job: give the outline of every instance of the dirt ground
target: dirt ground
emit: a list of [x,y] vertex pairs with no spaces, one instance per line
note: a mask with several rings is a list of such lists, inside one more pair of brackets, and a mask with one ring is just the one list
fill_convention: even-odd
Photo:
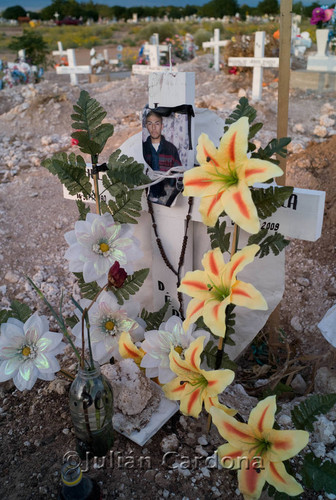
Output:
[[[39,164],[55,150],[70,150],[71,113],[81,88],[88,90],[108,111],[107,119],[115,125],[115,132],[104,153],[107,157],[130,136],[141,130],[138,113],[147,102],[147,77],[132,77],[124,80],[89,84],[86,77],[80,77],[80,88],[71,87],[66,76],[57,77],[53,72],[47,72],[45,81],[34,87],[6,89],[0,93],[0,180],[1,239],[0,244],[0,308],[6,308],[13,299],[21,300],[42,312],[46,312],[26,284],[25,276],[29,275],[43,286],[51,300],[58,296],[62,287],[69,294],[79,292],[63,258],[67,245],[62,235],[72,228],[78,212],[72,201],[64,200],[60,183]],[[336,138],[333,126],[336,119],[335,93],[321,95],[291,89],[288,135],[293,137],[292,152],[288,155],[287,184],[299,187],[327,191],[322,236],[317,242],[292,241],[286,253],[286,288],[280,311],[280,325],[287,339],[291,360],[296,358],[308,392],[313,390],[315,371],[321,366],[333,366],[327,355],[333,349],[322,336],[317,325],[329,308],[336,302],[335,255],[336,228]],[[105,498],[162,498],[191,499],[240,498],[235,473],[219,470],[206,460],[222,442],[214,426],[206,433],[206,414],[197,420],[177,414],[142,448],[116,433],[112,454],[105,463],[89,464],[90,475],[99,481]],[[31,391],[19,392],[10,382],[0,385],[1,466],[0,481],[0,496],[9,500],[56,498],[60,482],[60,469],[64,455],[74,449],[75,444],[68,406],[68,381],[60,380],[50,383],[39,381]],[[251,85],[250,75],[227,75],[210,73],[208,55],[181,66],[186,71],[196,71],[196,106],[209,107],[225,119]],[[262,101],[256,105],[259,120],[265,124],[263,130],[257,137],[264,147],[276,134],[276,86],[273,73],[265,71],[265,84]],[[237,382],[242,384],[250,396],[259,396],[255,383],[259,367],[249,349],[238,362]],[[286,356],[280,350],[277,356],[270,356],[270,374],[276,374]],[[322,137],[313,132],[327,114],[329,119],[326,136]],[[301,499],[323,499],[328,497],[306,490]],[[67,367],[74,367],[74,359],[68,350],[62,360]],[[300,356],[313,353],[316,357],[313,362],[300,362]],[[284,402],[300,400],[301,395],[294,392]],[[300,458],[292,461],[292,466],[299,471]],[[78,63],[83,65],[83,59],[78,55]],[[248,399],[247,406],[256,400]],[[244,416],[244,406],[239,411]]]

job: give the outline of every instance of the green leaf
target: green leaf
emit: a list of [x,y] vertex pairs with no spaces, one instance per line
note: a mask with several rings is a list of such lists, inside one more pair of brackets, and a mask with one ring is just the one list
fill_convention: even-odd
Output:
[[79,212],[79,220],[86,220],[86,216],[90,211],[90,206],[86,206],[84,202],[83,201],[79,199],[80,200],[76,200],[77,207]]
[[95,99],[91,98],[88,92],[84,90],[82,90],[79,98],[76,104],[73,108],[76,113],[70,117],[76,121],[72,125],[72,127],[77,129],[90,131],[89,130],[96,127],[100,124],[107,114],[100,104]]
[[275,139],[271,140],[265,148],[259,148],[257,152],[251,154],[251,158],[258,158],[264,160],[270,161],[276,164],[280,163],[276,160],[271,158],[275,153],[282,157],[286,157],[287,151],[286,146],[291,142],[291,138],[287,137],[283,137],[285,138]]
[[21,303],[19,301],[13,300],[11,303],[11,308],[10,313],[11,311],[11,317],[15,318],[25,323],[33,313],[27,304]]
[[166,313],[169,307],[170,303],[171,302],[167,301],[162,308],[155,312],[149,312],[145,309],[143,308],[141,312],[140,316],[146,323],[146,331],[153,330],[157,330],[160,326],[164,319]]
[[[216,361],[218,348],[216,344],[211,340],[206,344],[206,345],[201,356],[203,361],[204,356],[209,367],[209,368],[216,369]],[[237,364],[231,361],[227,353],[224,352],[223,355],[220,367],[220,369],[226,368],[224,369],[230,369],[235,371],[237,368]]]
[[73,153],[68,156],[64,152],[60,153],[57,153],[50,158],[45,160],[41,163],[43,167],[47,168],[52,174],[57,175],[62,184],[65,186],[71,195],[75,195],[81,193],[85,199],[91,197],[92,187],[90,179],[86,174],[86,169],[85,162],[82,157],[78,156],[76,158]]
[[278,208],[282,206],[285,201],[290,197],[293,192],[294,188],[289,186],[279,187],[275,187],[271,186],[271,187],[264,189],[265,188],[252,189],[251,191],[253,202],[257,209],[259,219],[265,219],[271,216]]
[[[248,100],[246,97],[242,97],[239,101],[239,103],[230,116],[226,119],[225,124],[225,125],[229,125],[239,120],[241,117],[246,116],[248,117],[249,123],[253,122],[256,117],[257,113],[255,109],[251,106],[249,105]],[[225,127],[226,129],[229,127]]]
[[67,318],[66,319],[65,321],[67,326],[72,329],[79,321],[79,318],[75,315],[72,316]]
[[86,283],[83,278],[83,273],[73,273],[76,277],[78,280],[78,284],[80,288],[82,296],[85,298],[92,300],[96,297],[101,288],[95,281],[93,282]]
[[101,152],[103,148],[99,143],[90,139],[88,133],[84,131],[77,131],[73,133],[72,132],[71,137],[78,140],[78,146],[82,152],[86,154],[90,154],[92,156],[99,155]]
[[292,420],[294,424],[297,429],[302,429],[307,430],[312,432],[314,429],[313,424],[317,419],[316,417],[321,414],[324,414],[331,410],[336,403],[336,394],[317,394],[309,397],[304,401],[298,405],[294,407],[291,412]]
[[120,223],[124,223],[137,224],[136,218],[140,217],[142,208],[141,201],[142,193],[141,189],[136,191],[130,191],[126,193],[116,197],[115,201],[111,200],[108,203],[108,205],[104,202],[101,203],[101,208],[103,214],[108,211],[112,214],[115,221]]
[[219,247],[222,253],[229,251],[231,234],[229,233],[225,233],[226,227],[226,220],[220,223],[219,218],[214,227],[207,227],[207,231],[210,236],[211,246],[212,249]]
[[97,127],[92,133],[92,138],[95,142],[99,144],[101,148],[102,151],[108,139],[113,135],[114,129],[113,125],[108,123],[104,123]]
[[91,98],[87,91],[82,90],[76,105],[73,108],[75,113],[70,116],[74,121],[71,127],[77,130],[71,136],[79,141],[78,145],[81,151],[90,155],[96,159],[103,149],[109,137],[113,135],[114,128],[112,124],[106,123],[102,124],[102,120],[106,117],[106,112],[100,104],[95,99]]
[[4,309],[0,311],[0,324],[5,323],[6,323],[11,316],[11,311],[9,310]]
[[106,191],[108,191],[111,196],[115,198],[116,197],[121,195],[127,192],[128,190],[127,186],[122,182],[113,177],[111,171],[107,171],[106,174],[103,175],[102,180],[103,185],[105,189],[105,190],[100,193],[102,194]]
[[282,396],[284,393],[288,393],[293,392],[293,388],[281,382],[279,382],[272,390],[270,387],[266,387],[264,391],[263,392],[263,398],[265,398],[272,395],[276,395],[278,397]]
[[315,457],[313,453],[309,453],[305,455],[303,465],[300,471],[303,478],[303,482],[306,487],[312,489],[317,492],[324,491],[327,493],[335,494],[336,490],[336,464],[330,461],[321,462],[323,461],[319,458]]
[[233,312],[235,308],[235,304],[229,304],[226,308],[226,330],[224,340],[224,344],[230,345],[232,346],[236,345],[235,341],[232,339],[232,335],[236,334],[235,333],[235,322],[236,314]]
[[134,272],[133,274],[128,276],[125,281],[122,287],[117,288],[110,286],[109,289],[113,291],[117,299],[119,304],[122,305],[124,301],[129,299],[130,296],[136,294],[143,284],[149,273],[149,269],[145,268]]
[[263,126],[263,123],[256,123],[252,125],[251,124],[249,131],[248,140],[251,140],[259,131]]
[[111,173],[112,177],[121,182],[129,187],[132,187],[147,184],[151,182],[151,180],[148,176],[144,174],[144,165],[139,163],[134,160],[134,158],[123,155],[120,156],[121,151],[117,150],[109,157],[108,166]]
[[289,245],[290,241],[285,239],[281,233],[277,233],[270,235],[263,239],[268,232],[268,229],[262,229],[256,234],[249,237],[248,241],[248,245],[257,244],[260,246],[260,250],[256,254],[260,259],[266,256],[272,251],[275,256],[279,255],[279,254],[285,247]]

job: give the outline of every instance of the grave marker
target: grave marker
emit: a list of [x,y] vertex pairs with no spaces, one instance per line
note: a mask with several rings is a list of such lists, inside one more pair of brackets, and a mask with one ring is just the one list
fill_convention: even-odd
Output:
[[59,41],[57,42],[58,46],[58,50],[56,51],[52,51],[52,55],[57,55],[55,56],[63,57],[67,55],[67,51],[63,49],[63,46],[61,41]]
[[72,85],[78,85],[78,81],[77,74],[91,74],[92,70],[90,65],[82,65],[76,66],[75,49],[68,49],[66,52],[68,60],[68,66],[57,66],[56,69],[57,74],[66,74],[70,75],[70,80]]
[[[237,309],[235,347],[226,346],[226,351],[232,358],[236,358],[266,323],[269,316],[281,300],[284,290],[284,270],[285,256],[283,252],[276,257],[272,254],[262,259],[257,259],[240,273],[239,279],[252,283],[264,295],[269,307],[268,311],[253,311],[242,308]],[[293,194],[273,216],[261,222],[262,227],[269,229],[271,234],[278,231],[287,236],[315,242],[321,234],[324,206],[325,193],[321,191],[304,190],[296,188]],[[141,241],[142,246],[147,255],[146,261],[140,263],[138,267],[151,267],[153,304],[145,307],[159,309],[169,297],[172,304],[172,313],[178,315],[179,309],[176,288],[177,277],[164,263],[156,242],[147,210],[147,201],[143,199],[143,213],[136,229],[136,235]],[[187,198],[180,195],[172,208],[153,203],[153,208],[157,230],[167,257],[173,267],[177,269],[181,251],[189,205]],[[182,104],[193,104],[194,94],[194,79],[180,72],[177,78],[170,74],[150,75],[149,106],[175,106]],[[202,256],[210,247],[210,241],[198,210],[199,198],[194,198],[188,232],[188,240],[181,277],[189,270],[200,269]],[[225,122],[210,111],[212,117],[208,128],[202,120],[204,110],[200,110],[200,115],[196,115],[194,123],[196,130],[198,118],[202,124],[195,135],[194,150],[200,132],[206,132],[214,143],[218,145]],[[140,132],[126,141],[120,148],[122,153],[132,157],[137,161],[143,163],[142,148],[142,133]],[[246,244],[249,235],[242,230],[239,242],[240,248]],[[227,229],[233,231],[233,225],[227,217]],[[190,299],[184,295],[184,309]],[[109,197],[105,192],[103,201],[108,201]],[[269,188],[268,184],[255,186]],[[216,128],[211,127],[216,119]],[[178,82],[174,90],[174,81]],[[101,192],[103,186],[99,180]],[[152,246],[148,245],[152,239]],[[227,262],[229,257],[225,256]]]
[[168,45],[160,45],[159,42],[158,34],[154,33],[151,38],[152,44],[145,43],[143,54],[149,57],[150,65],[136,65],[138,64],[132,66],[132,74],[149,74],[155,72],[165,72],[170,71],[170,68],[165,66],[160,66],[160,55],[161,53],[169,51]]
[[217,73],[219,70],[220,51],[220,47],[224,47],[230,42],[227,40],[220,40],[220,29],[215,29],[214,32],[214,37],[208,42],[203,42],[202,45],[203,49],[208,48],[213,48],[214,50],[214,68]]
[[263,68],[279,68],[279,58],[272,58],[264,57],[265,37],[265,32],[256,32],[255,36],[254,57],[230,57],[228,61],[228,66],[234,66],[253,67],[252,97],[255,102],[261,100],[262,94]]

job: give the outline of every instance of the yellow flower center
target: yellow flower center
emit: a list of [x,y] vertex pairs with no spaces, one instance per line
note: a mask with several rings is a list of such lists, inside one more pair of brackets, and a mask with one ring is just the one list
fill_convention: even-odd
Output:
[[112,321],[110,320],[105,323],[105,328],[110,331],[112,331],[114,329],[115,325],[116,324]]
[[101,243],[99,246],[99,247],[102,252],[106,252],[110,249],[109,248],[108,244],[104,243]]
[[22,350],[22,355],[27,356],[29,356],[31,352],[31,349],[27,346],[25,346]]
[[183,348],[181,346],[177,346],[173,349],[180,355],[181,355],[183,351]]

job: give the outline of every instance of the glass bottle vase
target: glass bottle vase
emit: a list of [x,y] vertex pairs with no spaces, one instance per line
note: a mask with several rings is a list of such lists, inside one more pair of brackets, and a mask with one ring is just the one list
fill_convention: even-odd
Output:
[[86,458],[88,451],[90,456],[105,456],[113,444],[113,428],[112,424],[113,408],[113,397],[112,388],[109,382],[101,373],[99,365],[95,364],[93,369],[83,368],[79,367],[77,375],[70,388],[70,411],[75,433],[77,444],[77,452],[82,459]]

